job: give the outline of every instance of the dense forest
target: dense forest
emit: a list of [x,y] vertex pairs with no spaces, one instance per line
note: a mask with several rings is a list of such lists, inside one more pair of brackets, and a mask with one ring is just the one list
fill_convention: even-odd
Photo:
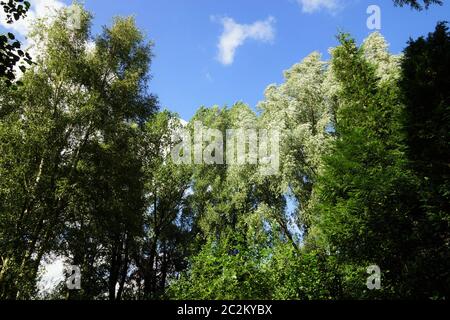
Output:
[[[0,36],[0,173],[0,299],[100,299],[119,300],[152,299],[287,299],[299,300],[360,299],[449,299],[450,291],[450,33],[446,22],[440,22],[428,35],[408,41],[402,55],[392,55],[382,34],[374,32],[360,45],[350,35],[341,32],[327,62],[315,51],[285,72],[283,84],[269,86],[256,110],[241,102],[230,106],[200,107],[187,125],[176,114],[160,108],[157,96],[150,88],[153,43],[147,40],[131,18],[117,18],[97,36],[91,33],[92,15],[81,7],[81,28],[67,28],[68,10],[63,8],[55,19],[38,21],[29,39],[37,46],[31,55],[21,50],[13,34]],[[279,169],[275,175],[264,175],[259,164],[239,164],[175,163],[169,151],[178,143],[173,137],[182,130],[193,131],[196,122],[225,133],[227,129],[276,129],[280,132]],[[67,265],[80,266],[81,290],[69,290],[64,281],[52,292],[38,292],[37,284],[43,272],[42,263],[61,256]],[[11,21],[23,18],[30,4],[22,4],[18,13],[13,11],[20,1],[1,2],[12,13]],[[368,285],[372,265],[381,272],[381,285],[372,290]],[[419,10],[441,1],[393,1]]]

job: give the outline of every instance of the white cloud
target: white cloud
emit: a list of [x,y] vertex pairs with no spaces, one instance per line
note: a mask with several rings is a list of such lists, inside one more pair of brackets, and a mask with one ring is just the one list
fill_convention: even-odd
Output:
[[298,3],[302,6],[303,12],[310,13],[324,9],[334,12],[335,11],[339,8],[340,4],[340,0],[297,0]]
[[54,13],[59,9],[60,9],[66,5],[62,1],[54,0],[32,0],[31,3],[31,7],[26,17],[15,22],[11,24],[7,24],[5,18],[6,16],[2,9],[0,12],[0,25],[6,29],[10,30],[21,36],[25,37],[30,31],[32,25],[35,20],[50,15]]
[[232,18],[224,17],[220,21],[225,29],[220,37],[218,47],[219,51],[217,59],[224,65],[230,65],[233,63],[237,48],[243,45],[247,39],[251,39],[263,42],[272,42],[275,36],[275,30],[273,25],[275,21],[274,17],[270,17],[264,21],[257,21],[249,25],[236,23]]

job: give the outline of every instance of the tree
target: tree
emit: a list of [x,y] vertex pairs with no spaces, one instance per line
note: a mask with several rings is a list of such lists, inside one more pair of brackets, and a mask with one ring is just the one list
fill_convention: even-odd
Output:
[[103,33],[97,37],[95,50],[91,53],[87,52],[89,93],[96,97],[85,115],[87,122],[81,140],[84,144],[83,152],[79,154],[78,164],[75,170],[75,180],[69,188],[70,206],[67,210],[67,220],[71,222],[66,231],[67,235],[64,255],[71,258],[72,264],[81,266],[84,276],[82,291],[77,298],[100,298],[107,292],[109,300],[120,300],[127,284],[134,252],[138,246],[138,240],[142,235],[142,227],[146,205],[145,198],[144,159],[140,157],[140,151],[145,142],[142,137],[146,123],[156,108],[157,99],[147,93],[148,72],[152,56],[151,43],[147,43],[131,18],[117,18],[111,28],[104,28]]
[[[273,208],[265,204],[274,200],[269,194],[269,190],[261,191],[259,186],[264,180],[260,180],[257,164],[247,163],[241,164],[229,162],[226,154],[231,151],[226,148],[228,144],[224,140],[224,164],[195,164],[193,168],[191,194],[188,199],[189,209],[193,218],[192,232],[195,237],[193,253],[189,260],[189,268],[178,281],[172,280],[169,295],[176,298],[255,298],[267,296],[270,292],[264,281],[265,277],[260,267],[264,254],[269,252],[270,243],[277,231],[264,229],[264,226],[270,225],[276,228],[277,224],[273,224],[272,212],[284,207],[284,198],[276,195]],[[226,134],[226,129],[258,130],[257,116],[249,107],[240,102],[229,108],[200,108],[188,126],[192,133],[196,122],[201,122],[204,127],[202,150],[210,143],[206,128],[217,129],[224,139],[232,139]],[[249,151],[249,140],[238,142],[245,147],[245,152]]]
[[164,297],[169,280],[177,274],[186,268],[186,257],[190,255],[191,245],[193,238],[192,229],[193,219],[187,205],[192,172],[190,166],[174,164],[170,153],[176,142],[172,137],[184,128],[177,116],[167,111],[163,111],[151,117],[145,126],[142,138],[143,142],[139,155],[143,162],[143,173],[145,204],[145,212],[143,216],[142,234],[138,241],[138,245],[133,254],[133,259],[136,269],[132,277],[137,283],[138,298],[155,299]]
[[169,296],[175,299],[191,299],[230,300],[271,299],[272,287],[263,264],[269,252],[259,247],[250,246],[249,243],[236,233],[231,233],[219,239],[210,238],[197,255],[193,257],[189,271],[181,276],[181,278],[170,287]]
[[1,185],[0,224],[1,255],[0,272],[0,293],[3,298],[27,299],[34,294],[40,263],[47,254],[54,253],[63,255],[69,263],[79,265],[83,273],[82,291],[76,296],[86,298],[100,298],[108,294],[110,299],[120,298],[120,291],[116,293],[116,285],[123,289],[131,259],[131,251],[137,237],[141,235],[142,217],[145,208],[142,162],[138,157],[138,151],[142,143],[139,139],[144,124],[156,108],[156,98],[147,93],[148,73],[151,56],[151,44],[145,42],[132,19],[117,19],[111,28],[105,28],[103,34],[97,38],[94,50],[89,49],[90,33],[90,15],[82,9],[80,29],[72,30],[67,28],[68,11],[63,9],[52,23],[41,21],[32,36],[41,40],[42,50],[36,58],[36,65],[23,76],[23,85],[17,91],[2,86],[1,104],[0,148],[4,153],[0,159]]
[[[329,299],[334,296],[341,296],[340,275],[337,271],[335,262],[322,250],[316,252],[302,249],[293,235],[292,226],[286,214],[285,190],[280,187],[282,181],[296,183],[291,176],[280,174],[268,177],[260,174],[259,165],[226,163],[226,165],[209,165],[197,164],[194,168],[192,194],[189,202],[195,218],[199,251],[190,257],[188,269],[178,279],[172,280],[168,292],[170,297],[178,299]],[[215,128],[222,132],[225,138],[225,129],[239,128],[253,129],[257,123],[257,128],[278,127],[276,119],[288,119],[282,111],[294,113],[290,127],[294,126],[296,120],[301,123],[307,119],[316,119],[313,129],[304,124],[303,131],[297,129],[294,133],[305,132],[304,136],[311,137],[314,130],[324,132],[323,115],[321,109],[317,110],[313,102],[319,100],[320,91],[314,85],[317,79],[324,79],[323,63],[318,59],[318,55],[313,55],[300,64],[295,66],[287,77],[289,85],[281,87],[287,91],[279,91],[287,95],[284,101],[288,101],[288,93],[298,98],[290,103],[291,110],[270,94],[262,106],[264,111],[262,119],[257,119],[255,114],[245,105],[237,104],[230,108],[201,108],[191,122],[200,121],[207,127]],[[313,163],[314,156],[319,157],[319,148],[305,148],[308,158],[302,158],[303,162]],[[295,143],[293,133],[291,139],[282,141],[287,144],[284,153],[289,150],[287,143]],[[249,152],[248,142],[242,142]],[[272,87],[268,89],[272,93],[276,90]],[[322,103],[319,108],[327,109]],[[290,131],[286,129],[282,134],[286,134]],[[305,143],[306,138],[300,142]]]
[[[0,189],[2,201],[0,207],[2,257],[0,286],[1,290],[0,295],[4,298],[28,298],[34,293],[39,265],[43,258],[58,242],[65,204],[65,193],[64,182],[72,183],[73,169],[77,162],[81,147],[75,137],[78,127],[73,120],[76,116],[73,107],[75,101],[86,101],[88,96],[80,86],[72,86],[75,72],[78,68],[86,42],[87,14],[85,14],[81,30],[75,35],[63,30],[64,22],[64,14],[55,23],[52,29],[41,28],[48,31],[47,36],[46,49],[38,60],[41,64],[36,65],[23,76],[22,80],[25,85],[16,90],[2,85],[1,121],[0,147],[4,152],[0,160],[0,170],[3,178]],[[66,49],[64,54],[57,49]]]
[[450,77],[448,73],[450,66],[450,35],[447,25],[441,21],[437,26],[434,32],[429,34],[427,38],[421,37],[415,40],[410,40],[407,47],[404,51],[404,57],[402,63],[402,78],[400,82],[406,107],[406,112],[404,125],[407,133],[408,157],[411,161],[411,166],[420,181],[420,190],[417,196],[420,199],[418,221],[415,231],[419,236],[421,240],[416,252],[416,262],[413,267],[416,274],[411,282],[417,295],[424,297],[444,298],[450,296],[449,258],[450,250],[449,246],[450,232],[449,222],[450,212],[450,168],[448,163],[450,158],[450,148],[448,143],[450,139]]
[[177,281],[173,282],[169,288],[169,297],[175,299],[248,300],[321,300],[336,299],[342,297],[342,274],[339,270],[335,259],[322,251],[306,251],[293,248],[290,242],[282,240],[277,236],[283,233],[277,223],[273,220],[270,225],[272,232],[262,232],[261,225],[254,222],[246,233],[238,232],[228,234],[219,239],[209,238],[198,254],[191,259],[189,268]]
[[[21,47],[20,41],[16,40],[15,35],[10,32],[6,34],[0,34],[0,79],[5,79],[5,84],[10,85],[16,79],[15,68],[17,66],[23,73],[26,68],[24,62],[29,65],[32,63],[30,55],[22,50]],[[10,0],[6,1],[1,1],[0,4],[6,14],[6,19],[9,24],[20,19],[25,18],[27,13],[31,6],[28,1],[20,0]]]
[[[337,123],[336,127],[337,139],[329,155],[325,156],[325,166],[316,188],[318,199],[316,203],[317,214],[315,221],[324,239],[324,246],[343,263],[366,268],[374,263],[382,268],[384,277],[383,293],[387,298],[392,294],[399,294],[401,279],[407,275],[407,261],[411,258],[409,249],[414,243],[413,229],[415,178],[408,169],[401,123],[403,112],[398,85],[395,78],[380,79],[377,75],[380,66],[369,62],[366,57],[369,52],[357,47],[354,41],[346,35],[339,35],[340,45],[332,51],[332,66],[339,84],[338,96],[341,101],[337,114]],[[360,292],[363,297],[364,278],[360,278]]]
[[[241,165],[236,163],[232,164],[227,162],[225,149],[223,156],[223,164],[196,164],[193,169],[191,207],[198,222],[199,232],[199,238],[204,241],[211,236],[219,238],[226,235],[230,232],[236,232],[241,225],[243,217],[256,209],[259,204],[254,186],[255,182],[256,165],[246,163]],[[220,108],[216,106],[212,108],[200,108],[189,124],[193,136],[195,122],[201,122],[204,127],[218,130],[224,140],[224,148],[226,149],[226,130],[230,129],[257,130],[256,115],[248,106],[238,102],[232,108]],[[206,139],[212,139],[203,132],[204,140],[201,146],[203,151],[211,141],[207,142]],[[245,150],[249,151],[249,143],[245,140]]]
[[[288,195],[293,197],[298,206],[293,218],[297,225],[305,234],[309,232],[310,222],[309,212],[311,195],[315,181],[321,166],[321,159],[323,154],[327,149],[332,137],[328,129],[331,122],[331,100],[328,95],[326,82],[327,74],[326,63],[322,61],[319,53],[315,52],[285,72],[285,83],[279,86],[272,85],[267,88],[265,94],[265,100],[259,104],[259,108],[262,112],[259,122],[261,127],[269,127],[278,128],[281,132],[281,152],[280,159],[282,159],[281,169],[278,176],[267,179],[266,184],[272,186],[280,196]],[[283,215],[277,218],[285,230],[286,234],[293,237],[288,229],[288,222],[290,218]]]
[[408,5],[412,8],[418,10],[428,9],[430,5],[436,4],[441,5],[443,5],[443,0],[422,0],[424,1],[416,0],[394,0],[395,5],[397,6],[401,6]]

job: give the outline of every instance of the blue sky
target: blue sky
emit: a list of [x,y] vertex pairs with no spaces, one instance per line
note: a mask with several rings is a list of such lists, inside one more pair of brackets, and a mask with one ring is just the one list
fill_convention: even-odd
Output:
[[[432,31],[438,20],[450,20],[450,5],[434,7],[427,11],[418,12],[405,8],[394,7],[391,0],[375,1],[351,0],[135,0],[84,0],[85,5],[94,15],[94,33],[100,32],[101,26],[111,24],[113,16],[133,15],[142,31],[155,43],[152,70],[153,78],[149,89],[159,96],[161,107],[177,112],[184,119],[189,120],[199,106],[229,105],[241,100],[253,107],[262,99],[265,88],[270,84],[282,82],[282,72],[315,50],[328,57],[327,49],[336,45],[335,35],[341,30],[351,33],[359,42],[371,32],[365,24],[369,16],[366,12],[368,5],[373,4],[380,6],[382,17],[382,33],[391,45],[391,52],[400,53],[409,39]],[[236,50],[231,63],[229,58],[226,65],[218,57],[218,42],[223,33],[225,20],[229,22],[234,31],[244,32],[248,38]],[[32,0],[31,3],[54,2],[58,0]],[[61,1],[67,4],[72,1]]]

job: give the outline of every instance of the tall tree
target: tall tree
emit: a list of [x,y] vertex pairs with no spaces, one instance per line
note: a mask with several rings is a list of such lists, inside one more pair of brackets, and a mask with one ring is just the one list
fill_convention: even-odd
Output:
[[[201,123],[203,128],[203,141],[198,144],[203,152],[216,139],[223,139],[224,152],[219,162],[224,163],[209,164],[204,162],[195,164],[193,168],[191,195],[188,200],[194,223],[193,231],[196,236],[195,240],[194,255],[189,258],[189,268],[186,274],[170,288],[171,295],[177,298],[254,298],[263,297],[263,292],[268,290],[264,285],[264,275],[258,268],[265,250],[272,240],[270,234],[276,231],[263,228],[273,224],[271,213],[284,206],[284,198],[275,194],[275,201],[267,193],[271,191],[261,192],[259,186],[261,182],[257,163],[247,163],[250,147],[247,132],[242,131],[242,136],[235,141],[234,150],[229,150],[227,130],[258,130],[257,116],[249,107],[240,102],[229,108],[200,108],[187,128],[194,134],[194,127]],[[241,143],[246,154],[244,163],[230,160],[229,153],[236,155],[236,145]],[[221,136],[212,138],[206,131],[214,128]],[[273,201],[274,206],[271,208],[263,203]],[[219,150],[209,150],[213,156],[218,154]],[[195,283],[194,288],[188,283]],[[186,290],[190,286],[194,290]]]
[[[336,130],[338,137],[329,156],[325,157],[326,164],[319,183],[316,187],[319,198],[317,205],[318,215],[315,220],[324,236],[328,250],[342,261],[366,267],[372,264],[378,264],[386,275],[383,289],[386,296],[397,289],[398,280],[407,273],[407,260],[410,256],[407,248],[411,245],[412,217],[414,206],[415,179],[407,167],[400,120],[403,113],[399,90],[394,79],[380,79],[377,75],[378,65],[368,62],[364,48],[358,48],[353,40],[346,35],[340,35],[341,45],[333,50],[332,66],[339,84],[338,94],[341,104],[337,113],[337,123]],[[361,290],[365,282],[360,278]]]
[[184,128],[176,115],[167,111],[163,111],[155,115],[146,123],[142,138],[143,143],[139,154],[143,161],[143,170],[145,205],[145,210],[142,227],[142,235],[139,239],[137,248],[133,253],[135,271],[132,277],[137,283],[138,298],[156,299],[164,296],[170,278],[174,277],[186,267],[185,257],[189,256],[193,239],[192,230],[193,219],[187,205],[191,180],[191,167],[187,165],[179,165],[174,163],[171,157],[171,152],[176,142],[174,136]]
[[280,196],[288,195],[294,199],[297,204],[297,211],[292,217],[282,216],[278,218],[288,236],[293,237],[288,227],[289,221],[293,218],[296,224],[304,233],[308,233],[310,225],[310,202],[313,186],[320,168],[322,155],[327,149],[332,136],[328,130],[331,122],[331,100],[327,92],[326,82],[327,74],[326,63],[322,61],[319,53],[315,52],[285,72],[285,83],[279,86],[272,85],[266,89],[265,100],[258,105],[262,112],[259,122],[261,127],[278,128],[281,132],[281,169],[279,175],[268,179],[267,183],[273,187]]
[[47,37],[37,64],[23,76],[24,86],[15,91],[7,87],[3,87],[1,100],[5,102],[1,107],[2,119],[1,123],[0,146],[3,152],[0,162],[2,176],[1,199],[1,234],[2,258],[0,284],[2,297],[13,298],[26,298],[33,293],[38,268],[43,256],[51,250],[58,240],[65,204],[65,182],[72,183],[73,171],[77,163],[81,145],[75,137],[82,125],[75,121],[77,114],[74,101],[89,101],[89,94],[79,85],[74,85],[83,68],[78,68],[83,58],[87,39],[88,15],[84,15],[80,30],[74,33],[63,30],[65,16],[64,13],[54,24],[52,29],[42,29]]
[[445,23],[441,22],[437,26],[434,32],[429,34],[426,38],[422,37],[410,41],[404,52],[402,71],[401,87],[403,91],[406,108],[405,125],[407,133],[408,156],[412,164],[412,168],[420,180],[420,191],[418,195],[420,202],[420,211],[416,230],[421,240],[416,252],[416,262],[413,272],[417,272],[411,280],[415,291],[425,297],[449,297],[450,279],[449,268],[450,256],[450,167],[449,163],[450,155],[450,77],[448,73],[450,66],[450,35],[448,27]]
[[119,19],[96,40],[94,50],[90,49],[90,15],[80,7],[82,20],[79,29],[67,29],[68,10],[62,10],[53,22],[41,21],[36,30],[31,36],[40,39],[41,50],[36,59],[37,64],[23,76],[23,85],[18,91],[2,87],[2,118],[0,133],[0,148],[4,152],[0,160],[2,200],[0,208],[2,258],[0,284],[2,298],[27,298],[33,294],[40,262],[48,253],[61,253],[71,263],[81,266],[83,276],[82,291],[76,295],[86,298],[103,297],[106,291],[111,299],[119,298],[116,285],[123,289],[123,279],[127,274],[131,259],[129,253],[134,240],[139,235],[144,206],[141,161],[138,157],[139,131],[156,106],[156,99],[147,93],[148,70],[151,59],[151,44],[147,44],[131,19]]
[[156,107],[156,99],[147,93],[148,73],[152,56],[151,43],[147,43],[132,18],[117,18],[111,28],[105,28],[102,34],[96,39],[94,52],[88,53],[90,76],[87,80],[90,94],[95,95],[94,105],[88,110],[86,128],[82,140],[84,144],[83,152],[79,156],[79,163],[75,170],[76,179],[70,188],[71,206],[67,211],[70,226],[66,231],[68,235],[66,256],[71,257],[73,265],[81,265],[84,277],[80,294],[83,298],[99,298],[107,292],[110,300],[121,299],[128,278],[133,252],[142,233],[143,216],[145,211],[144,177],[142,172],[144,164],[139,152],[144,142],[141,138],[146,123]]

